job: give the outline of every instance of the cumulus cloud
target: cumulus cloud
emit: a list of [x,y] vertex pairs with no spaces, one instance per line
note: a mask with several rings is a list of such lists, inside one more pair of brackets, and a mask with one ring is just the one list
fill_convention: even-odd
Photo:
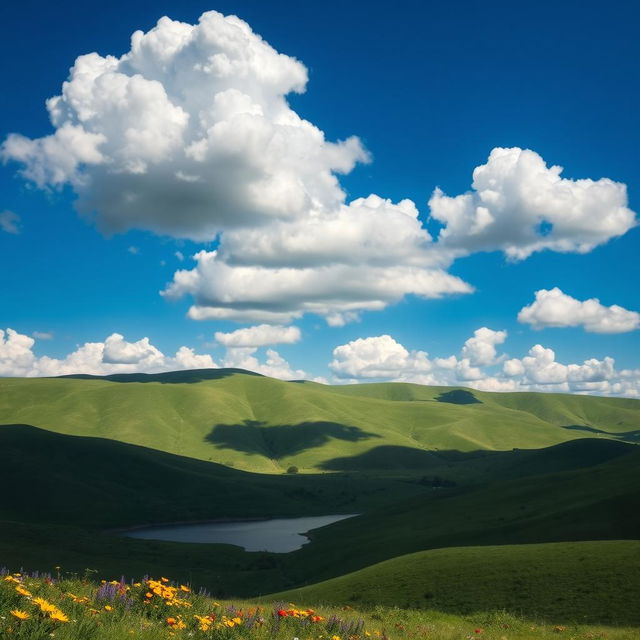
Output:
[[134,227],[196,240],[209,240],[222,231],[218,251],[197,253],[195,270],[179,270],[165,292],[168,297],[192,296],[195,303],[190,312],[191,318],[283,323],[309,312],[324,315],[333,327],[357,319],[361,311],[381,309],[409,294],[430,297],[473,291],[471,286],[445,272],[453,255],[438,248],[420,222],[415,204],[408,199],[395,203],[375,195],[345,203],[345,194],[336,176],[369,159],[357,137],[336,143],[327,141],[322,131],[296,114],[286,102],[287,93],[304,91],[308,73],[302,63],[273,49],[241,20],[212,11],[202,15],[197,26],[162,18],[149,33],[135,32],[130,51],[120,57],[93,55],[79,56],[61,93],[46,103],[56,133],[34,141],[14,133],[2,146],[3,159],[21,162],[23,175],[43,188],[70,184],[77,194],[79,210],[96,216],[99,225],[110,233]]
[[497,352],[496,345],[502,344],[505,340],[507,336],[507,331],[496,331],[483,327],[474,331],[474,335],[466,341],[462,349],[462,353],[463,357],[468,358],[471,365],[475,366],[479,365],[481,366],[494,364]]
[[454,197],[447,196],[439,189],[435,190],[429,202],[432,217],[444,224],[438,239],[443,246],[465,253],[480,251],[502,250],[510,259],[523,259],[535,252],[547,249],[562,252],[585,253],[614,237],[622,235],[637,224],[634,212],[628,208],[626,186],[606,178],[573,180],[559,177],[563,170],[560,166],[548,167],[543,159],[534,151],[515,148],[493,148],[486,164],[477,167],[473,173],[472,191]]
[[286,343],[290,344],[298,342],[301,337],[301,333],[298,327],[292,326],[287,327],[279,325],[272,325],[263,324],[255,326],[241,329],[228,333],[220,332],[215,332],[215,340],[221,344],[231,348],[254,348],[269,345]]
[[[221,257],[220,250],[208,252],[203,250],[194,256],[196,267],[191,270],[179,270],[163,293],[168,299],[177,299],[187,295],[192,296],[195,304],[190,308],[189,316],[195,319],[228,319],[244,322],[286,323],[308,312],[326,316],[333,326],[358,318],[359,311],[380,310],[410,294],[426,298],[435,298],[447,295],[472,292],[472,286],[441,269],[403,264],[385,266],[364,260],[358,264],[353,264],[354,256],[347,262],[333,262],[318,266],[232,266]],[[354,246],[352,253],[358,253],[358,246]]]
[[618,305],[603,306],[597,298],[592,298],[582,301],[576,299],[566,294],[557,286],[550,290],[543,289],[535,292],[535,302],[521,309],[518,315],[518,320],[522,323],[529,324],[535,329],[541,329],[549,327],[573,327],[582,326],[587,332],[602,333],[620,333],[632,331],[640,328],[640,313],[628,310]]
[[[500,249],[517,260],[543,249],[584,252],[634,226],[635,216],[626,206],[626,186],[607,179],[576,181],[560,178],[560,167],[548,167],[535,151],[494,148],[486,164],[475,169],[472,192],[451,198],[436,189],[430,201],[431,216],[443,225],[436,243],[427,232],[411,199],[395,203],[374,194],[348,202],[337,177],[370,158],[357,136],[329,142],[322,130],[296,113],[287,102],[288,94],[305,92],[308,71],[301,62],[274,49],[239,18],[208,11],[193,25],[162,18],[151,31],[133,33],[130,50],[119,57],[94,53],[78,57],[60,93],[46,102],[54,132],[38,140],[12,133],[1,146],[1,157],[19,163],[24,177],[44,189],[70,185],[77,195],[77,208],[109,233],[135,228],[197,241],[217,241],[217,250],[197,252],[195,268],[178,270],[163,292],[168,299],[191,297],[190,317],[199,320],[230,320],[249,323],[286,324],[308,312],[324,316],[330,327],[356,321],[364,311],[381,310],[411,295],[428,298],[473,292],[473,286],[446,272],[455,258],[477,251]],[[474,375],[472,363],[465,375]]]
[[421,351],[409,351],[389,335],[376,336],[378,337],[360,338],[343,345],[336,347],[333,351],[333,359],[328,367],[340,378],[397,378],[408,373],[413,374],[431,372],[432,366],[428,359],[428,354]]
[[77,374],[105,375],[115,373],[156,372],[196,368],[217,368],[218,366],[209,354],[196,354],[193,349],[184,346],[179,348],[174,357],[165,355],[145,337],[135,342],[127,342],[122,335],[115,333],[107,337],[104,342],[93,342],[85,343],[63,358],[52,358],[48,356],[37,357],[33,350],[35,340],[12,329],[0,330],[0,376],[12,376],[29,377]]
[[276,51],[239,18],[210,11],[203,14],[195,26],[162,17],[150,32],[135,31],[130,50],[120,57],[92,54],[78,56],[60,93],[46,102],[55,133],[35,140],[12,133],[2,145],[3,158],[22,163],[22,174],[40,187],[56,187],[70,183],[78,197],[77,208],[87,214],[95,214],[102,229],[112,232],[135,228],[198,240],[209,240],[222,230],[246,225],[254,226],[275,218],[292,218],[312,208],[333,208],[345,199],[335,174],[349,172],[356,163],[369,159],[359,140],[353,137],[341,142],[328,142],[321,130],[295,113],[286,102],[286,94],[305,91],[308,71],[300,61]]
[[19,224],[21,219],[19,215],[12,211],[8,210],[3,210],[5,211],[0,212],[0,230],[7,233],[14,234],[20,234],[20,229]]
[[557,361],[554,351],[539,344],[533,346],[525,357],[508,359],[496,352],[495,345],[503,343],[507,336],[505,331],[494,331],[484,327],[474,332],[474,336],[465,342],[460,352],[462,357],[454,354],[447,357],[430,358],[425,351],[409,350],[389,335],[357,339],[335,348],[329,367],[338,379],[352,381],[388,380],[442,386],[468,386],[479,390],[499,392],[518,391],[571,392],[640,397],[640,370],[617,370],[613,359],[607,356],[601,360],[592,358],[580,363],[565,364]]
[[[219,365],[209,354],[197,354],[193,348],[181,346],[173,356],[165,355],[145,337],[130,343],[121,334],[113,333],[102,342],[87,342],[61,359],[47,356],[36,356],[33,350],[35,340],[12,329],[0,330],[0,376],[35,377],[77,374],[103,375],[135,372],[154,373],[177,370],[228,367],[245,369],[273,377],[287,380],[309,378],[304,370],[293,368],[276,350],[268,349],[263,360],[258,355],[258,347],[238,346],[249,342],[266,344],[268,332],[275,327],[252,327],[253,331],[244,334],[236,332],[222,335],[229,338],[226,351]],[[296,327],[280,327],[280,337],[272,342],[294,342],[298,331]],[[325,378],[311,378],[325,383]]]

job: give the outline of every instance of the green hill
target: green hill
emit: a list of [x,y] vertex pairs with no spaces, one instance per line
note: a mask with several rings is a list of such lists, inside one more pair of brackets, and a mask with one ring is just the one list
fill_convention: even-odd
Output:
[[637,595],[640,591],[640,541],[606,541],[451,548],[425,551],[395,558],[337,578],[309,586],[275,594],[271,598],[276,601],[293,601],[301,605],[348,604],[359,607],[399,607],[407,609],[430,609],[466,614],[488,611],[504,610],[529,617],[540,617],[558,622],[599,622],[640,625],[640,610],[637,606]]
[[106,438],[252,471],[278,473],[294,465],[305,471],[404,469],[428,469],[448,462],[448,452],[507,451],[517,448],[538,449],[586,437],[635,443],[640,435],[640,401],[559,394],[514,393],[507,394],[396,383],[340,386],[280,381],[237,370],[183,371],[156,375],[135,374],[100,377],[82,376],[42,379],[0,379],[0,424],[22,423],[65,434]]

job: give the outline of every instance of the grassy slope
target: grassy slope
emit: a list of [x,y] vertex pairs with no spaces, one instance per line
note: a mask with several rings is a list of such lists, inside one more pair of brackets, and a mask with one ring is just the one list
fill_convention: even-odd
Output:
[[293,601],[302,604],[349,604],[361,607],[381,606],[436,610],[463,613],[504,609],[530,617],[541,617],[558,622],[602,622],[640,625],[640,610],[637,606],[637,595],[640,591],[640,541],[606,541],[436,549],[398,557],[328,581],[274,595],[274,600]]
[[[314,608],[321,618],[312,623],[299,611],[298,617],[277,615],[279,604],[247,601],[213,601],[208,595],[178,592],[180,601],[186,601],[189,607],[180,606],[175,598],[170,605],[154,594],[148,604],[142,604],[148,588],[158,588],[146,580],[141,584],[101,587],[94,582],[64,575],[51,581],[42,577],[19,576],[20,587],[60,609],[70,619],[66,624],[56,623],[41,612],[33,597],[17,594],[14,582],[0,581],[0,637],[28,640],[55,637],[59,640],[118,640],[129,637],[141,640],[154,640],[165,637],[224,638],[228,640],[289,640],[294,637],[330,638],[335,636],[355,640],[374,638],[456,640],[478,637],[490,640],[547,640],[565,636],[574,640],[636,640],[639,628],[622,628],[587,625],[562,625],[510,615],[504,612],[485,612],[459,616],[440,612],[379,607],[373,611],[341,606]],[[233,627],[222,627],[219,621],[237,615],[239,619]],[[20,623],[10,612],[16,609],[24,611],[30,616]],[[216,625],[203,624],[202,618],[213,614],[216,618]],[[127,590],[124,598],[117,594],[110,598],[111,588]],[[176,625],[176,620],[182,620],[181,628]]]
[[637,441],[640,401],[554,394],[498,394],[462,391],[476,401],[470,404],[437,401],[451,393],[452,389],[393,383],[336,387],[307,383],[301,384],[234,372],[209,370],[147,376],[113,376],[109,378],[0,379],[0,423],[24,423],[67,434],[102,437],[259,472],[279,472],[293,464],[305,470],[326,470],[437,467],[455,452],[541,448],[584,437]]
[[112,527],[164,522],[221,518],[316,515],[364,511],[426,492],[427,488],[418,484],[383,478],[346,476],[342,474],[304,475],[255,474],[228,468],[224,466],[104,439],[62,435],[26,425],[13,425],[0,428],[0,484],[3,488],[0,500],[0,519],[37,523],[62,524],[90,527]]
[[[605,452],[598,440],[577,441],[542,451],[509,453],[516,459],[502,462],[499,482],[450,490],[432,490],[412,482],[336,474],[291,476],[249,474],[216,465],[101,439],[69,437],[19,425],[0,432],[0,478],[3,488],[0,534],[0,564],[36,569],[59,564],[77,571],[90,567],[119,574],[152,569],[193,581],[222,593],[249,596],[322,580],[390,558],[415,551],[448,546],[508,544],[561,540],[640,538],[640,454],[634,446],[610,441]],[[122,539],[77,528],[203,517],[318,513],[363,509],[365,515],[314,531],[312,543],[291,554],[244,553],[239,548],[217,545],[189,545]],[[527,459],[531,469],[555,469],[555,474],[519,477],[527,468]]]
[[328,526],[315,532],[313,544],[292,553],[291,582],[302,582],[313,574],[314,582],[343,574],[389,558],[421,550],[457,546],[511,544],[581,540],[640,539],[640,450],[592,467],[492,482],[487,485],[449,491],[434,491],[431,496],[412,499],[378,511]]

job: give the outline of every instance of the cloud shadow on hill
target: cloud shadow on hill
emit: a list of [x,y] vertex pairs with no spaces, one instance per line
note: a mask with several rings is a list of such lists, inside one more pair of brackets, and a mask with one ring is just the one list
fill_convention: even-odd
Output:
[[333,439],[352,442],[381,437],[377,434],[364,431],[358,427],[331,422],[305,422],[293,425],[269,425],[265,422],[253,420],[246,420],[239,424],[219,424],[214,426],[209,434],[205,437],[206,441],[219,447],[245,453],[262,455],[272,459],[276,459],[297,454],[309,449],[320,447]]
[[439,402],[462,405],[471,404],[477,404],[481,403],[472,392],[464,389],[456,389],[442,393],[434,399]]

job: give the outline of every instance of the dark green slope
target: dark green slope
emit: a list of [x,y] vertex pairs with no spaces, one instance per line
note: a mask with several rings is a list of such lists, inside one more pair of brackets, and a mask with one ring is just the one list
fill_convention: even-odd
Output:
[[253,474],[210,463],[104,439],[61,435],[26,425],[3,425],[0,430],[0,519],[39,523],[52,523],[90,527],[113,527],[201,519],[313,515],[369,510],[390,502],[428,491],[422,485],[389,479],[347,477],[340,474],[321,475],[287,475]]
[[[473,487],[433,490],[430,495],[419,497],[349,520],[336,523],[315,532],[313,544],[294,553],[297,565],[306,569],[302,572],[293,571],[292,582],[300,582],[312,571],[316,581],[333,577],[386,559],[421,550],[458,546],[509,544],[583,540],[640,539],[640,452],[633,446],[630,452],[594,466],[548,474],[540,473],[523,477],[493,479],[485,485]],[[557,452],[552,449],[535,453],[543,460],[546,453],[557,460]]]

